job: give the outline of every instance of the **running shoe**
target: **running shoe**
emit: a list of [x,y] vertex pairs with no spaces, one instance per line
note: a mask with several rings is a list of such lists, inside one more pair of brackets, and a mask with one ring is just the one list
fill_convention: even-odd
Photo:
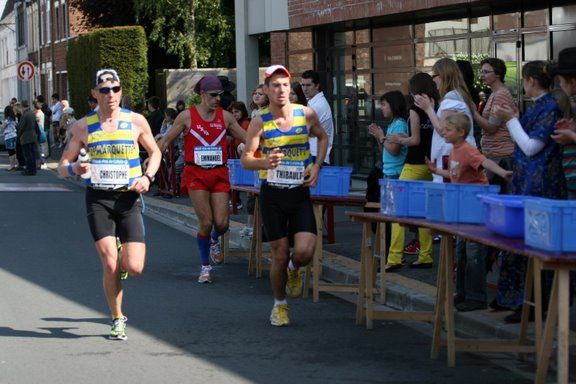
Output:
[[212,283],[211,272],[212,267],[208,265],[203,265],[201,268],[201,272],[199,278],[198,277],[198,282],[203,284],[206,283]]
[[419,241],[415,240],[413,240],[404,248],[403,253],[410,255],[418,255],[420,250],[420,245]]
[[127,340],[127,337],[125,332],[127,320],[127,319],[124,315],[124,317],[114,319],[112,322],[112,326],[109,335],[109,339],[114,340]]
[[290,322],[288,314],[289,310],[287,304],[280,304],[274,306],[270,316],[271,325],[281,327],[290,325]]
[[291,271],[290,269],[287,269],[287,275],[288,277],[286,285],[286,294],[291,297],[295,298],[301,296],[302,292],[302,285],[303,270],[299,269],[295,271]]
[[220,241],[211,239],[210,244],[210,257],[211,261],[215,264],[222,264],[223,260],[223,256],[220,245]]
[[[119,238],[117,236],[116,238],[116,242],[118,254],[118,261],[121,267],[121,261],[122,245]],[[120,280],[125,280],[129,277],[128,272],[124,271],[120,268]]]

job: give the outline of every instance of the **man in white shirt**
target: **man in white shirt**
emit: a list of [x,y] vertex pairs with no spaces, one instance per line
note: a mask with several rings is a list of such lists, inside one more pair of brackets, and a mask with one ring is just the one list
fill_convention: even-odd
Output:
[[60,139],[59,130],[60,132],[60,120],[62,116],[62,111],[63,107],[60,101],[59,93],[54,93],[51,98],[52,98],[52,105],[51,109],[52,113],[52,146],[57,146],[55,145],[61,144]]
[[[329,164],[329,160],[334,138],[334,128],[332,112],[330,107],[323,93],[320,89],[320,78],[318,73],[312,70],[306,70],[301,77],[301,86],[305,96],[308,100],[307,106],[314,110],[319,118],[320,124],[328,137],[328,150],[325,159],[324,164]],[[309,138],[311,156],[315,159],[317,147],[317,140],[314,136]]]

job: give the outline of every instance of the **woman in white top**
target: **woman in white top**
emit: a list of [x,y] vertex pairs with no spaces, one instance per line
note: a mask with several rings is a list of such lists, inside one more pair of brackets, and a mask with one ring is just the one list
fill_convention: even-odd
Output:
[[[447,116],[456,112],[461,112],[466,114],[470,121],[471,127],[470,131],[466,139],[472,145],[476,146],[473,129],[473,116],[474,104],[468,91],[461,73],[455,61],[449,58],[443,58],[436,62],[432,69],[433,73],[432,77],[440,93],[441,101],[437,111],[434,110],[434,101],[430,99],[427,95],[414,95],[415,105],[427,113],[434,127],[432,141],[430,159],[441,169],[447,169],[442,160],[449,155],[452,149],[452,144],[446,143],[443,137],[443,122]],[[433,182],[443,182],[442,176],[434,175]]]

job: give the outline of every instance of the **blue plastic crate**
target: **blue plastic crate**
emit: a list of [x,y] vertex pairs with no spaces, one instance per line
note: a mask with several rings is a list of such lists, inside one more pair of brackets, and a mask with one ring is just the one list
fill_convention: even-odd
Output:
[[496,185],[464,184],[440,183],[425,183],[426,193],[426,219],[433,221],[452,223],[484,224],[484,218],[483,205],[476,195],[481,194],[491,194],[499,192],[500,187]]
[[241,167],[240,163],[240,159],[228,159],[229,177],[231,185],[249,185],[251,186],[255,184],[254,177],[254,171],[245,169]]
[[485,194],[477,196],[483,203],[485,215],[485,225],[491,231],[506,237],[524,237],[524,202],[527,200],[534,200],[539,198],[530,196],[514,195]]
[[381,197],[380,201],[382,214],[403,217],[425,217],[426,213],[426,208],[425,204],[426,198],[426,193],[425,184],[431,182],[425,181],[386,179],[379,180],[381,191]]
[[525,201],[525,241],[526,245],[536,248],[552,252],[576,252],[576,208],[576,201],[557,200],[545,199]]
[[325,166],[321,168],[317,183],[310,191],[312,195],[333,196],[348,196],[350,185],[350,179],[352,171],[352,167]]

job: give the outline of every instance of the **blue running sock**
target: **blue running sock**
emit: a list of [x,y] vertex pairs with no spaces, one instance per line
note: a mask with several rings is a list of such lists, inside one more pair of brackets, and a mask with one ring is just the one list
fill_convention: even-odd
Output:
[[201,235],[199,232],[197,235],[197,244],[200,252],[200,256],[202,264],[203,265],[210,265],[209,259],[210,249],[210,240],[209,236]]

